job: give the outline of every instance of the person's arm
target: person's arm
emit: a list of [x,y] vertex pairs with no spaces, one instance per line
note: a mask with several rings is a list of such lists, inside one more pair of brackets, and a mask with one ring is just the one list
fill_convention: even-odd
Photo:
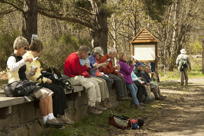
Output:
[[99,68],[107,65],[109,63],[105,62],[103,63],[96,63],[93,65],[95,68]]
[[[106,74],[110,74],[111,72],[110,68],[109,67],[109,66],[111,62],[110,61],[107,65],[99,67],[99,70],[105,73]],[[106,57],[102,57],[99,61],[99,63],[105,63],[107,59]]]
[[14,56],[10,56],[8,59],[7,64],[8,69],[11,71],[16,71],[20,69],[21,67],[25,65],[25,60],[23,59],[17,62],[16,61],[15,57]]
[[191,70],[191,63],[189,57],[187,59],[189,67],[189,70]]
[[180,59],[180,55],[179,55],[176,60],[176,64],[178,67]]
[[133,72],[134,66],[132,65],[128,66],[130,65],[124,63],[120,63],[120,70],[124,72],[129,75],[130,73],[131,75],[132,70]]

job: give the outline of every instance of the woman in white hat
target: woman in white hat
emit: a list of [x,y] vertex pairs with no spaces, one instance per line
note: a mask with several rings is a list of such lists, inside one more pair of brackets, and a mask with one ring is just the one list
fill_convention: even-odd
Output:
[[182,87],[184,85],[184,81],[185,81],[185,85],[188,85],[188,76],[187,71],[190,70],[191,70],[191,64],[189,58],[185,49],[181,49],[180,52],[181,54],[177,57],[176,62],[177,67],[178,65],[178,70],[180,71],[181,79],[181,83]]

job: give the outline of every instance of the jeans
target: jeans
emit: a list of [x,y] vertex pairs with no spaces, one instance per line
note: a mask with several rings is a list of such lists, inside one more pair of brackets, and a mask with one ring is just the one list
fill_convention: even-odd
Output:
[[133,102],[134,104],[139,105],[139,102],[137,96],[138,89],[136,85],[133,83],[131,84],[127,84],[127,88],[128,88],[132,96]]

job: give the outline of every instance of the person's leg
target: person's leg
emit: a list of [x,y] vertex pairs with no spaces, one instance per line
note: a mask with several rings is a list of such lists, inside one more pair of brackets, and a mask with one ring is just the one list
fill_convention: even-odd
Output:
[[152,87],[151,90],[152,91],[154,95],[156,100],[159,100],[159,96],[156,88],[154,87]]
[[101,91],[101,98],[103,102],[104,100],[109,98],[109,92],[108,87],[106,82],[107,81],[102,78],[98,77],[96,77],[96,80],[100,82],[99,83]]
[[125,96],[124,92],[125,90],[124,91],[123,81],[121,80],[122,79],[117,76],[112,74],[109,74],[109,77],[114,80],[114,86],[118,95],[119,99]]
[[46,88],[43,88],[39,89],[40,90],[34,92],[33,94],[35,98],[39,99],[39,105],[41,113],[43,117],[43,123],[48,126],[61,127],[62,127],[63,123],[60,122],[54,117],[53,112],[52,96],[53,92],[50,90]]
[[100,98],[102,98],[101,95],[101,89],[102,91],[101,87],[102,83],[101,85],[102,82],[99,80],[93,77],[89,78],[87,78],[88,81],[93,83],[95,87],[96,97],[96,102],[99,103],[100,103],[102,99]]
[[188,76],[187,69],[185,69],[184,72],[185,81],[185,85],[188,85]]
[[89,112],[93,113],[94,114],[100,114],[103,112],[96,109],[96,104],[98,100],[99,102],[99,98],[97,98],[97,91],[98,91],[97,89],[99,88],[97,83],[93,82],[90,80],[88,79],[90,78],[85,78],[80,76],[80,77],[75,78],[75,80],[77,80],[81,83],[79,84],[86,88],[87,92],[88,100],[88,108]]
[[101,78],[105,80],[108,87],[109,91],[112,89],[113,83],[114,82],[113,79],[109,78],[110,77],[103,75],[105,76],[101,76],[98,78]]
[[57,117],[65,114],[64,113],[64,112],[66,108],[66,96],[62,87],[58,85],[54,84],[45,84],[44,87],[48,88],[54,92],[52,99],[53,99],[53,107],[54,115]]
[[109,91],[106,80],[100,77],[96,77],[101,81],[102,81],[103,91],[101,91],[102,100],[101,105],[102,106],[106,108],[104,109],[110,108],[113,106],[111,105],[109,95],[110,97],[109,92]]
[[44,98],[40,98],[39,101],[39,105],[42,116],[47,116],[49,113],[49,107],[50,105],[48,100],[47,97],[42,97]]
[[181,86],[185,85],[184,84],[184,72],[182,71],[180,72],[181,80]]
[[137,97],[137,93],[138,89],[136,85],[134,83],[132,84],[127,84],[127,88],[128,88],[131,94],[133,101],[133,102],[135,105],[139,105],[139,102]]

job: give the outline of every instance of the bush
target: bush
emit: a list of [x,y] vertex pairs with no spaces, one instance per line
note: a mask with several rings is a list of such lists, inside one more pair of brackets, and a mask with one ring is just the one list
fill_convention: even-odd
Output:
[[50,40],[49,42],[45,43],[44,47],[45,46],[43,53],[42,52],[42,57],[43,67],[47,68],[48,67],[54,67],[60,70],[64,70],[63,69],[64,62],[67,56],[72,52],[77,51],[78,47],[83,44],[89,46],[90,46],[90,39],[79,39],[76,37],[69,34],[65,34],[56,40]]
[[18,34],[18,32],[13,32],[15,33],[10,34],[12,33],[0,33],[0,56],[1,56],[0,59],[0,71],[5,70],[6,68],[6,62],[9,56],[12,54],[13,50],[13,43]]

